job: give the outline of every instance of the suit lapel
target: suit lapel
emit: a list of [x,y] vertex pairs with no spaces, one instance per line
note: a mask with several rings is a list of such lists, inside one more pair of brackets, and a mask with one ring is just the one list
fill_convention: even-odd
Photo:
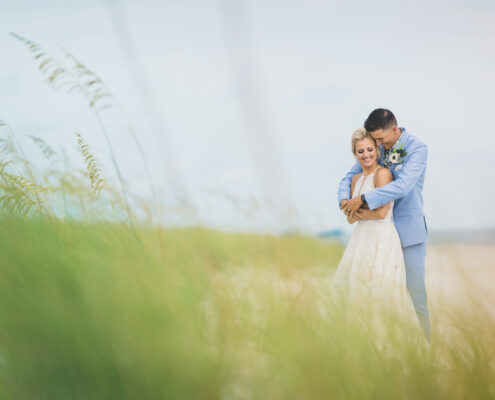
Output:
[[[403,148],[407,153],[406,144],[410,135],[406,130],[405,128],[402,128],[403,130],[402,134],[400,138],[397,142],[392,148],[395,147],[398,149],[401,145]],[[392,164],[390,168],[390,169],[393,174],[395,170],[398,165],[402,165],[403,163],[399,164]],[[407,157],[407,156],[408,155],[404,156]],[[405,158],[404,161],[405,163]]]
[[410,135],[405,129],[406,128],[402,128],[403,130],[402,134],[399,140],[398,139],[397,148],[399,148],[402,144],[404,149],[405,149],[404,147]]

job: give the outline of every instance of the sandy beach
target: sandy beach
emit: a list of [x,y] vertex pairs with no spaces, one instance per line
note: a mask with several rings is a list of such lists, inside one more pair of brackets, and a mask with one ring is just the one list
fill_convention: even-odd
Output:
[[484,308],[495,320],[495,291],[493,287],[495,282],[495,244],[439,244],[428,246],[426,260],[426,282],[431,312],[435,314],[442,302],[447,302],[460,307],[470,307],[474,305]]

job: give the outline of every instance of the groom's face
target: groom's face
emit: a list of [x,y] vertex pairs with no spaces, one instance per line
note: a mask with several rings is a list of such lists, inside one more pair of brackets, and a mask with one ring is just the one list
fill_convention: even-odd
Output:
[[370,135],[374,138],[378,145],[382,145],[386,149],[390,149],[394,144],[400,135],[400,130],[395,124],[389,128],[385,129],[380,129],[370,132]]

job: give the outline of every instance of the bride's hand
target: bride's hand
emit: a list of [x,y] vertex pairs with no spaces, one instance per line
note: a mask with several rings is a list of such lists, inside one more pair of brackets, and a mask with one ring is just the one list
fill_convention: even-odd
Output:
[[340,205],[341,210],[343,211],[346,216],[349,216],[350,211],[347,211],[347,205],[349,201],[348,199],[343,199]]
[[346,211],[346,207],[349,200],[348,199],[344,199],[344,201],[343,199],[340,205],[340,207],[344,212]]
[[369,209],[365,209],[363,206],[362,208],[355,212],[353,217],[357,220],[363,220],[367,219],[367,211],[369,211]]
[[361,207],[363,203],[360,196],[355,196],[357,197],[354,197],[346,203],[345,209],[349,212],[351,217],[354,217],[355,212]]

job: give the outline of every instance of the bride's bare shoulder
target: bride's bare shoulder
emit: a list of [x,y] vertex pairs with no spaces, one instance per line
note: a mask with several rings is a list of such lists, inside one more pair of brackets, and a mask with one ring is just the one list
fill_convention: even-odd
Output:
[[386,168],[379,166],[377,170],[375,175],[375,179],[376,183],[380,186],[390,182],[393,180],[393,176],[390,170]]
[[392,177],[392,175],[391,171],[387,168],[380,166],[378,166],[377,170],[377,174],[386,177]]

